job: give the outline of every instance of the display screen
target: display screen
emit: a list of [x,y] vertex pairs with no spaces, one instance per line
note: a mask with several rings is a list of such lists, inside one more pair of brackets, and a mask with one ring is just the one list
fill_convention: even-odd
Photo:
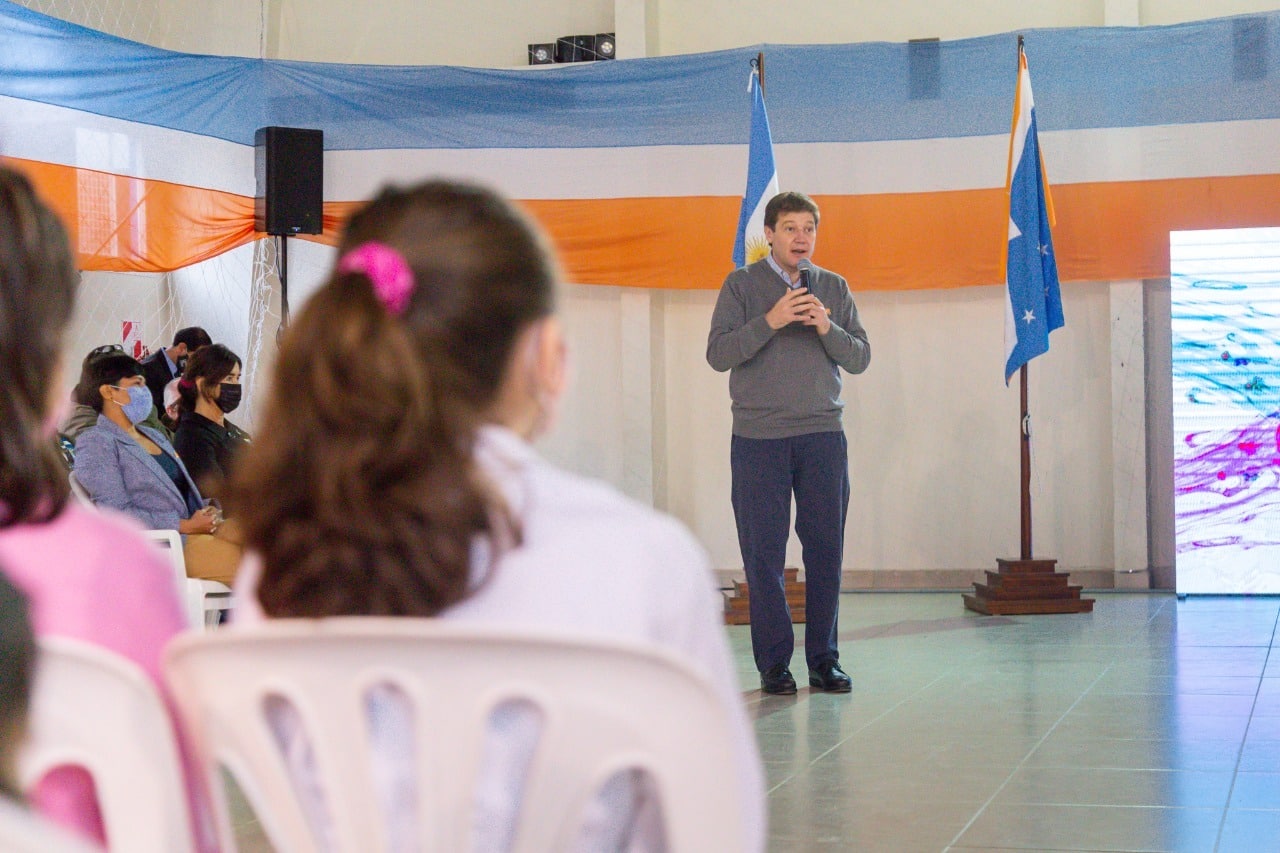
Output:
[[1171,301],[1177,592],[1181,594],[1280,593],[1280,306],[1280,228],[1172,232],[1171,236]]

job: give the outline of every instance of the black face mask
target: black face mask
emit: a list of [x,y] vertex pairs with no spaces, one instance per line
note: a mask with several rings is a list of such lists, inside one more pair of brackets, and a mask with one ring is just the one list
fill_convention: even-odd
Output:
[[222,383],[219,394],[215,402],[224,413],[230,413],[238,407],[242,398],[242,386],[239,384]]

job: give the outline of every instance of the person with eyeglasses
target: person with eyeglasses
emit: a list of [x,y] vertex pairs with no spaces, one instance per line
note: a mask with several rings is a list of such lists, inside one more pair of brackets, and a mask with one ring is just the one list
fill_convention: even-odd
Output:
[[233,534],[218,536],[223,520],[219,509],[204,498],[176,451],[160,431],[141,425],[155,407],[140,364],[130,356],[122,353],[101,357],[89,365],[89,378],[81,389],[98,415],[96,424],[81,434],[77,442],[74,475],[96,505],[109,507],[135,517],[150,529],[176,529],[182,536],[188,576],[232,584],[242,551]]
[[[85,390],[91,380],[90,367],[93,363],[108,356],[126,354],[121,344],[110,344],[97,347],[90,351],[83,360],[79,381],[71,393],[71,409],[60,424],[59,433],[69,441],[73,447],[80,434],[97,423],[98,413],[90,404],[91,395]],[[166,439],[173,440],[173,430],[153,411],[140,425],[162,432]]]

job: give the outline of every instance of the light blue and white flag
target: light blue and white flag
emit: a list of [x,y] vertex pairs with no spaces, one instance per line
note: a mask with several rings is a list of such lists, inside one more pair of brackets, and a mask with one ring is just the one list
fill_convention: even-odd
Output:
[[1025,53],[1019,48],[1019,75],[1016,90],[1007,179],[1010,206],[1009,210],[1005,324],[1006,384],[1014,373],[1029,360],[1048,351],[1050,332],[1064,325],[1059,283],[1051,232],[1054,216],[1039,150],[1033,95]]
[[779,192],[779,186],[767,113],[757,70],[753,69],[749,79],[748,90],[753,96],[746,191],[743,197],[733,251],[733,261],[737,268],[759,260],[768,254],[769,247],[764,234],[764,209],[769,200]]

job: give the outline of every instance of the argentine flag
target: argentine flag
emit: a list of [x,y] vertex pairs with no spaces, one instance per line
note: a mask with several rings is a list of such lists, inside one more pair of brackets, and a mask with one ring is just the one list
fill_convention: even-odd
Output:
[[1016,90],[1007,179],[1010,204],[1007,248],[1005,326],[1006,382],[1025,362],[1048,351],[1050,332],[1064,325],[1059,283],[1050,227],[1053,221],[1052,203],[1048,193],[1039,149],[1033,96],[1026,56],[1019,47],[1019,75]]
[[746,193],[743,197],[733,251],[733,263],[738,267],[760,260],[768,254],[769,248],[764,235],[764,210],[768,201],[779,192],[779,187],[767,114],[757,70],[753,69],[750,76],[748,90],[753,95]]

